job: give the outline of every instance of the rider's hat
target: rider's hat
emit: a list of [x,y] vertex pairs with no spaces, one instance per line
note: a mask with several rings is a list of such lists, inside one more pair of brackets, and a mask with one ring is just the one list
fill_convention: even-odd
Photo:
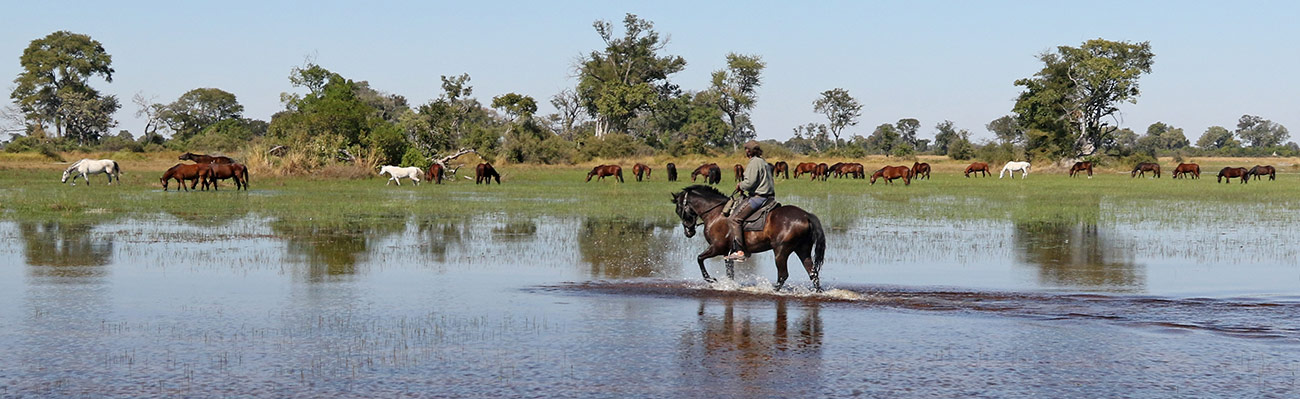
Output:
[[744,144],[743,148],[747,150],[758,149],[760,148],[760,144],[758,141],[754,140],[750,140]]

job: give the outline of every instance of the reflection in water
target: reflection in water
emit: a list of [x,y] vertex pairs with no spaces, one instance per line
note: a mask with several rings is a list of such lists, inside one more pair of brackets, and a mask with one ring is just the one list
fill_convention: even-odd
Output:
[[337,277],[349,276],[357,273],[357,264],[369,256],[375,243],[387,237],[401,232],[405,226],[405,219],[391,218],[377,221],[352,222],[342,226],[307,225],[281,221],[271,222],[272,232],[284,239],[288,255],[294,262],[304,266],[303,271],[308,282],[318,282],[331,281]]
[[53,277],[76,278],[103,277],[106,272],[105,266],[111,261],[113,252],[113,238],[109,236],[97,236],[90,234],[94,225],[70,223],[54,221],[19,223],[19,231],[24,243],[24,253],[30,274],[37,277]]
[[[680,340],[678,358],[684,377],[681,381],[687,390],[698,389],[708,392],[725,392],[740,397],[766,397],[801,396],[791,394],[819,374],[822,362],[823,327],[818,303],[797,302],[804,305],[798,310],[802,313],[794,322],[790,322],[786,299],[778,299],[773,303],[775,316],[771,320],[766,315],[773,309],[767,305],[741,301],[739,310],[736,298],[724,298],[720,300],[701,299],[698,312],[698,330],[685,330]],[[721,301],[720,315],[709,311]]]
[[513,242],[530,240],[536,235],[538,226],[534,220],[530,219],[519,221],[511,221],[502,226],[493,228],[492,231],[492,236],[495,241]]
[[1014,242],[1018,262],[1036,265],[1041,285],[1059,286],[1130,292],[1142,290],[1146,284],[1142,266],[1134,262],[1134,247],[1121,237],[1104,234],[1095,223],[1076,223],[1061,221],[1036,221],[1014,223]]
[[578,238],[581,259],[590,266],[590,274],[592,278],[620,279],[625,278],[647,277],[664,274],[677,269],[680,263],[667,261],[666,254],[671,243],[667,237],[655,234],[656,226],[652,223],[645,221],[633,221],[618,219],[587,218],[583,222]]
[[[448,249],[462,244],[463,239],[469,234],[463,228],[469,224],[461,220],[431,219],[418,219],[414,222],[421,236],[421,243],[427,248],[427,252],[433,257],[433,261],[439,263],[446,262]],[[533,234],[536,229],[536,224],[532,223]]]

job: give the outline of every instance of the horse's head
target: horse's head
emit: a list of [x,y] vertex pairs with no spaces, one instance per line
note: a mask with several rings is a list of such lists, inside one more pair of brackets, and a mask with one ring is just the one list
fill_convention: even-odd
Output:
[[194,160],[195,154],[188,152],[187,152],[183,154],[177,159],[182,160]]
[[601,167],[596,167],[591,170],[586,177],[585,181],[589,182],[593,176],[595,176],[600,168]]
[[675,206],[675,211],[681,220],[686,238],[691,238],[695,235],[698,216],[692,208],[687,197],[689,196],[685,190],[672,195],[672,202]]
[[72,169],[68,169],[63,172],[61,180],[61,183],[66,183],[69,178],[71,175]]

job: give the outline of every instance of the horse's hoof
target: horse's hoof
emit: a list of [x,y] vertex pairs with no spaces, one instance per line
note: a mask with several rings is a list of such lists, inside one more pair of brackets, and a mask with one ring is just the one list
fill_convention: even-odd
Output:
[[712,284],[717,282],[717,280],[715,278],[707,277],[703,279],[708,283]]

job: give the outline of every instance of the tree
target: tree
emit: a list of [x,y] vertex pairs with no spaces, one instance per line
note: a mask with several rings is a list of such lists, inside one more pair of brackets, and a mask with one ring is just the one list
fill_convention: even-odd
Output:
[[512,121],[522,118],[526,119],[530,119],[537,110],[537,105],[535,100],[530,96],[522,95],[515,93],[510,93],[499,96],[493,98],[492,107],[500,109],[506,113]]
[[1250,115],[1243,115],[1239,120],[1237,126],[1236,134],[1244,143],[1249,143],[1251,147],[1272,147],[1280,145],[1289,138],[1289,132],[1284,126],[1258,116]]
[[956,129],[953,122],[948,119],[936,125],[936,133],[934,143],[934,153],[938,155],[948,155],[952,145],[958,141],[969,137],[969,132],[963,129],[959,131]]
[[757,101],[756,90],[761,84],[761,72],[766,67],[760,56],[729,53],[727,57],[727,68],[713,72],[711,90],[717,94],[717,104],[727,121],[730,131],[730,141],[734,151],[743,142],[754,137],[754,130],[748,116]]
[[575,125],[583,123],[584,110],[580,99],[574,90],[566,88],[552,97],[550,103],[556,108],[557,112],[555,119],[556,121],[554,128],[564,139],[572,140],[575,138],[573,133]]
[[838,88],[821,92],[821,97],[813,103],[815,112],[825,115],[829,122],[827,126],[830,132],[835,137],[835,146],[838,147],[842,130],[846,127],[858,124],[857,118],[861,115],[862,105],[849,94],[846,89]]
[[183,94],[175,101],[162,107],[157,110],[158,117],[173,133],[173,138],[184,140],[189,138],[218,122],[242,118],[243,106],[239,104],[235,95],[217,88],[196,88]]
[[895,125],[895,127],[903,141],[911,145],[915,148],[920,148],[918,141],[917,134],[921,125],[919,120],[912,118],[905,118],[899,120]]
[[1161,122],[1156,122],[1148,126],[1146,134],[1138,139],[1138,145],[1143,148],[1148,147],[1155,150],[1176,150],[1187,146],[1190,144],[1183,133],[1183,129],[1174,127]]
[[998,140],[1005,144],[1023,144],[1025,141],[1025,135],[1016,118],[1010,115],[1006,115],[998,118],[986,124],[986,129],[990,132],[994,133]]
[[1124,102],[1135,103],[1140,93],[1138,80],[1142,74],[1150,73],[1154,57],[1149,42],[1133,43],[1094,39],[1083,43],[1080,47],[1059,46],[1055,53],[1043,53],[1038,57],[1045,65],[1034,77],[1016,80],[1015,85],[1024,87],[1013,110],[1018,116],[1021,126],[1048,132],[1056,136],[1056,141],[1070,144],[1064,156],[1086,156],[1095,153],[1117,128],[1102,121],[1118,112],[1117,105]]
[[58,30],[40,39],[33,40],[24,51],[20,59],[23,70],[14,81],[16,86],[10,96],[18,105],[21,111],[31,123],[42,126],[53,125],[58,136],[76,138],[80,144],[92,142],[115,125],[111,117],[120,106],[115,96],[105,96],[89,86],[89,79],[98,75],[111,84],[114,71],[111,66],[112,58],[98,41],[93,40],[87,35]]
[[668,76],[685,68],[686,62],[681,56],[659,55],[667,44],[653,28],[653,23],[629,13],[624,18],[624,34],[620,39],[614,36],[612,25],[606,21],[594,21],[593,26],[605,44],[603,51],[592,51],[577,67],[579,75],[578,94],[589,113],[597,118],[597,136],[610,131],[626,131],[629,122],[638,112],[645,111],[659,96],[655,85],[665,84]]
[[1206,130],[1198,140],[1196,145],[1200,148],[1209,150],[1229,148],[1239,148],[1240,144],[1233,136],[1232,132],[1221,126],[1211,126]]
[[885,123],[878,126],[869,137],[863,140],[863,145],[867,151],[881,154],[890,155],[893,151],[903,140],[899,130],[893,125]]
[[830,143],[827,125],[818,123],[809,123],[793,128],[793,137],[785,144],[793,150],[806,153],[811,152],[819,152],[831,146]]

